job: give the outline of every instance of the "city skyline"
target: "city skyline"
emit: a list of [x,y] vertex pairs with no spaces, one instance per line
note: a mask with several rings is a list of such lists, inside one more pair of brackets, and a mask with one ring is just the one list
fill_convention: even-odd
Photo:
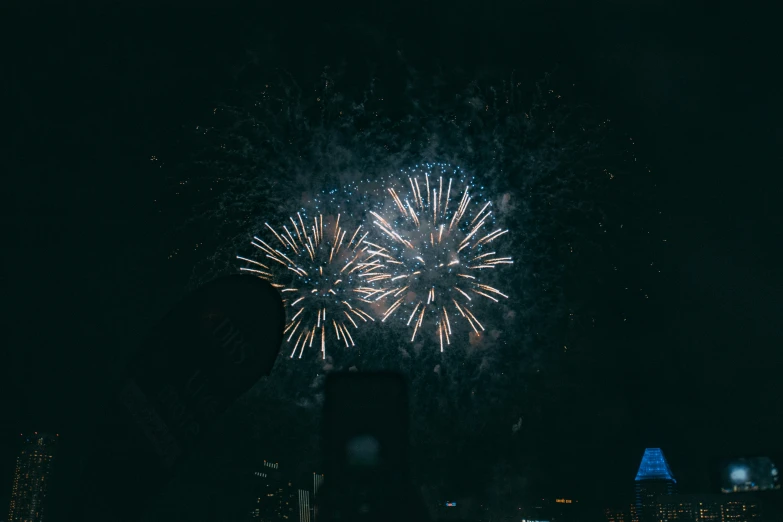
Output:
[[[780,503],[773,497],[759,497],[751,492],[730,493],[722,492],[719,485],[708,491],[697,491],[682,487],[676,480],[670,464],[661,448],[645,448],[633,479],[635,493],[632,500],[630,495],[626,508],[618,507],[601,509],[600,514],[580,499],[551,495],[531,501],[519,510],[519,516],[525,521],[567,522],[597,521],[610,522],[751,522],[763,520],[763,499],[767,498],[768,507],[774,509]],[[308,478],[300,476],[296,480],[291,473],[295,466],[286,466],[277,461],[262,460],[255,472],[244,472],[248,484],[254,483],[258,496],[254,501],[249,495],[246,499],[249,518],[269,521],[316,522],[318,518],[317,501],[319,489],[324,484],[324,475],[313,471]],[[46,496],[54,448],[59,437],[36,433],[29,436],[19,434],[21,447],[14,472],[14,486],[8,522],[48,522],[43,516]],[[460,520],[467,514],[474,516],[493,516],[488,507],[454,496],[450,500],[437,502],[428,508],[441,520]],[[25,515],[30,512],[37,514],[30,519]],[[737,462],[737,459],[724,459],[724,462]],[[777,493],[780,488],[770,488],[770,492]],[[687,463],[677,463],[677,467],[685,467]],[[599,503],[607,499],[598,499]],[[774,462],[770,461],[773,470]]]
[[[604,510],[606,522],[761,522],[766,514],[766,520],[774,520],[783,513],[780,509],[783,504],[781,495],[777,494],[777,488],[771,487],[761,491],[773,492],[772,495],[760,494],[748,494],[746,490],[740,492],[728,491],[716,482],[711,491],[699,491],[680,489],[663,451],[659,448],[646,448],[641,459],[634,481],[634,498],[627,508],[622,506],[609,507]],[[775,482],[777,477],[775,465],[770,459],[766,459],[770,473],[769,482]]]

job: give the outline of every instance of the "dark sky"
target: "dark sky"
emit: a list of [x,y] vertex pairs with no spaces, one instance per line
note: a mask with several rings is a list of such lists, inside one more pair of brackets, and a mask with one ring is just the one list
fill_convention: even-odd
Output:
[[644,446],[662,446],[681,481],[694,489],[706,488],[706,468],[716,457],[728,454],[781,453],[781,278],[776,257],[783,242],[780,196],[780,101],[771,13],[740,11],[740,4],[649,2],[531,2],[493,8],[423,3],[365,12],[323,7],[299,13],[233,11],[61,13],[42,11],[4,14],[3,45],[5,140],[2,213],[6,229],[3,245],[4,338],[0,352],[0,501],[5,502],[10,488],[14,438],[23,430],[60,431],[66,446],[83,433],[130,349],[181,292],[188,274],[150,272],[169,247],[152,218],[152,200],[164,183],[149,167],[148,158],[231,85],[232,73],[249,48],[270,54],[266,59],[296,72],[317,70],[337,57],[361,62],[401,45],[421,68],[495,66],[543,72],[555,68],[581,85],[583,96],[602,109],[637,142],[638,155],[654,167],[667,246],[662,258],[665,278],[640,329],[655,332],[623,350],[596,356],[569,370],[578,393],[564,395],[561,406],[572,413],[539,428],[553,459],[552,477],[567,471],[611,489],[631,479]]

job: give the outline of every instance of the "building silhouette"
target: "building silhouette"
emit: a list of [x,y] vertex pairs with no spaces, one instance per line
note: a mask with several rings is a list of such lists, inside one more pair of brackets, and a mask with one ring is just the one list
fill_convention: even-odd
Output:
[[607,508],[604,512],[606,522],[632,522],[627,509],[617,508]]
[[298,492],[298,517],[299,522],[311,522],[312,518],[312,507],[310,501],[310,492],[305,489],[299,489]]
[[46,499],[49,488],[51,468],[57,441],[57,437],[37,433],[27,436],[21,435],[21,441],[22,447],[17,457],[7,522],[41,522],[45,520],[46,504]]
[[[545,520],[549,522],[581,522],[587,516],[584,511],[583,506],[577,499],[566,497],[547,497],[534,499],[525,509],[519,512],[525,520]],[[621,522],[630,522],[628,519]]]
[[250,515],[253,520],[259,522],[314,522],[317,514],[314,500],[323,481],[323,475],[314,473],[313,478],[312,491],[309,485],[301,487],[301,483],[294,480],[288,475],[282,472],[278,462],[265,461],[259,471],[254,472],[258,484],[255,507]]
[[761,507],[758,499],[749,496],[743,497],[727,497],[723,495],[667,495],[659,498],[659,506],[658,521],[667,522],[759,522],[761,518]]
[[713,495],[669,495],[660,497],[659,520],[664,521],[691,522],[722,522],[721,507],[720,498]]
[[676,493],[676,481],[660,448],[646,448],[635,479],[635,516],[632,522],[660,522],[661,499]]
[[316,522],[318,519],[318,497],[319,491],[322,486],[324,482],[324,476],[325,475],[313,472],[313,481],[311,503],[311,521]]
[[319,490],[323,484],[324,480],[324,476],[323,474],[319,474],[314,472],[313,475],[313,497],[317,496]]
[[257,498],[256,507],[253,513],[253,518],[263,522],[295,522],[298,518],[297,507],[297,492],[290,481],[285,478],[279,469],[279,463],[264,461],[262,469],[254,474],[261,479],[261,487]]
[[722,522],[758,522],[762,520],[761,506],[758,499],[749,496],[745,498],[731,498],[723,497],[721,507]]

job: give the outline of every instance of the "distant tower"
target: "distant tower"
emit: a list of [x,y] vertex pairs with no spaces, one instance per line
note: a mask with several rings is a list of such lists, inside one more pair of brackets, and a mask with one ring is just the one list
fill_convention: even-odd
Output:
[[318,495],[319,491],[323,484],[325,475],[313,472],[313,483],[311,509],[311,522],[318,522],[318,515],[319,511],[318,506]]
[[22,436],[22,448],[17,457],[8,517],[7,522],[41,522],[45,520],[45,500],[50,480],[51,465],[56,444],[56,437],[36,433],[29,436]]
[[294,521],[294,505],[291,498],[293,489],[290,484],[283,476],[279,467],[279,463],[265,460],[260,471],[254,473],[263,480],[262,485],[255,509],[251,516],[264,521]]
[[668,464],[660,448],[646,448],[635,479],[635,522],[655,522],[659,520],[659,497],[674,494],[676,482],[672,474]]
[[310,494],[309,490],[299,489],[298,492],[299,522],[311,522],[311,513]]
[[320,488],[323,484],[324,479],[324,475],[323,474],[313,473],[313,496],[316,497]]

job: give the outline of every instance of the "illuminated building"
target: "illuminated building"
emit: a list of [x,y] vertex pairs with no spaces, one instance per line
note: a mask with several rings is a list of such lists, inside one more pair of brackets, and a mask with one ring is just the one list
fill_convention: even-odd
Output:
[[259,508],[260,518],[265,522],[269,521],[282,522],[287,521],[294,522],[296,519],[296,502],[295,489],[289,481],[276,481],[265,488],[265,492],[259,501]]
[[763,507],[763,518],[768,521],[783,521],[783,494],[779,480],[779,469],[769,456],[750,457],[736,458],[724,461],[720,477],[722,497],[721,503],[724,522],[731,522],[739,520],[760,520]]
[[752,498],[741,499],[724,497],[721,504],[721,508],[722,522],[757,522],[761,520],[761,507],[758,501]]
[[635,505],[636,515],[633,522],[660,522],[659,513],[661,509],[661,499],[675,493],[676,481],[660,448],[646,448],[635,479]]
[[731,493],[761,491],[771,491],[780,490],[779,477],[779,472],[773,461],[768,457],[751,457],[735,459],[727,462],[721,474],[721,492],[726,493]]
[[605,511],[605,518],[606,522],[632,522],[627,511],[622,509],[608,508]]
[[262,480],[262,485],[253,514],[253,518],[259,519],[264,522],[294,522],[297,518],[297,500],[296,491],[291,482],[283,479],[277,462],[264,461],[262,469],[254,474]]
[[318,492],[324,481],[324,476],[323,474],[313,473],[313,497],[317,496]]
[[666,522],[670,521],[685,522],[722,522],[721,511],[720,497],[709,495],[666,495],[659,498],[659,507],[658,520]]
[[277,519],[281,521],[281,522],[286,521],[294,522],[297,518],[297,505],[296,490],[290,481],[285,481],[278,485],[276,496],[277,496]]
[[[704,498],[696,499],[691,503],[691,507],[693,510],[693,515],[692,519],[696,521],[711,522],[722,522],[720,502],[718,500],[713,498]],[[687,514],[682,508],[680,511],[683,515]]]
[[544,498],[538,499],[525,509],[520,512],[527,520],[546,520],[552,522],[581,522],[585,515],[578,500],[572,498],[562,497]]
[[679,496],[670,496],[662,501],[659,514],[661,520],[672,521],[683,521],[692,522],[695,520],[702,520],[697,512],[697,508],[694,504],[693,499],[689,497],[680,498]]
[[299,522],[311,522],[311,514],[310,493],[308,490],[298,489],[298,502],[299,518]]
[[[661,522],[761,522],[761,507],[757,499],[749,497],[743,498],[727,498],[723,495],[698,494],[694,495],[663,495],[657,498],[657,510],[652,519]],[[631,522],[635,520],[633,508],[629,514],[626,510],[607,509],[605,512],[606,522]]]
[[49,487],[51,467],[57,440],[56,437],[36,433],[32,436],[21,436],[22,448],[17,457],[8,517],[7,522],[40,522],[45,520],[46,495]]
[[657,520],[664,522],[759,522],[761,518],[761,510],[758,500],[751,498],[727,498],[721,495],[668,495],[659,498],[660,507]]
[[313,477],[312,496],[311,509],[311,518],[312,522],[316,522],[318,519],[318,507],[317,498],[319,491],[323,484],[325,475],[313,472]]
[[252,519],[262,522],[314,522],[315,518],[314,504],[313,500],[323,481],[323,475],[314,474],[313,491],[299,487],[288,477],[283,474],[277,462],[264,461],[263,467],[259,470],[254,472],[254,476],[260,480],[256,500],[256,505],[251,514]]

